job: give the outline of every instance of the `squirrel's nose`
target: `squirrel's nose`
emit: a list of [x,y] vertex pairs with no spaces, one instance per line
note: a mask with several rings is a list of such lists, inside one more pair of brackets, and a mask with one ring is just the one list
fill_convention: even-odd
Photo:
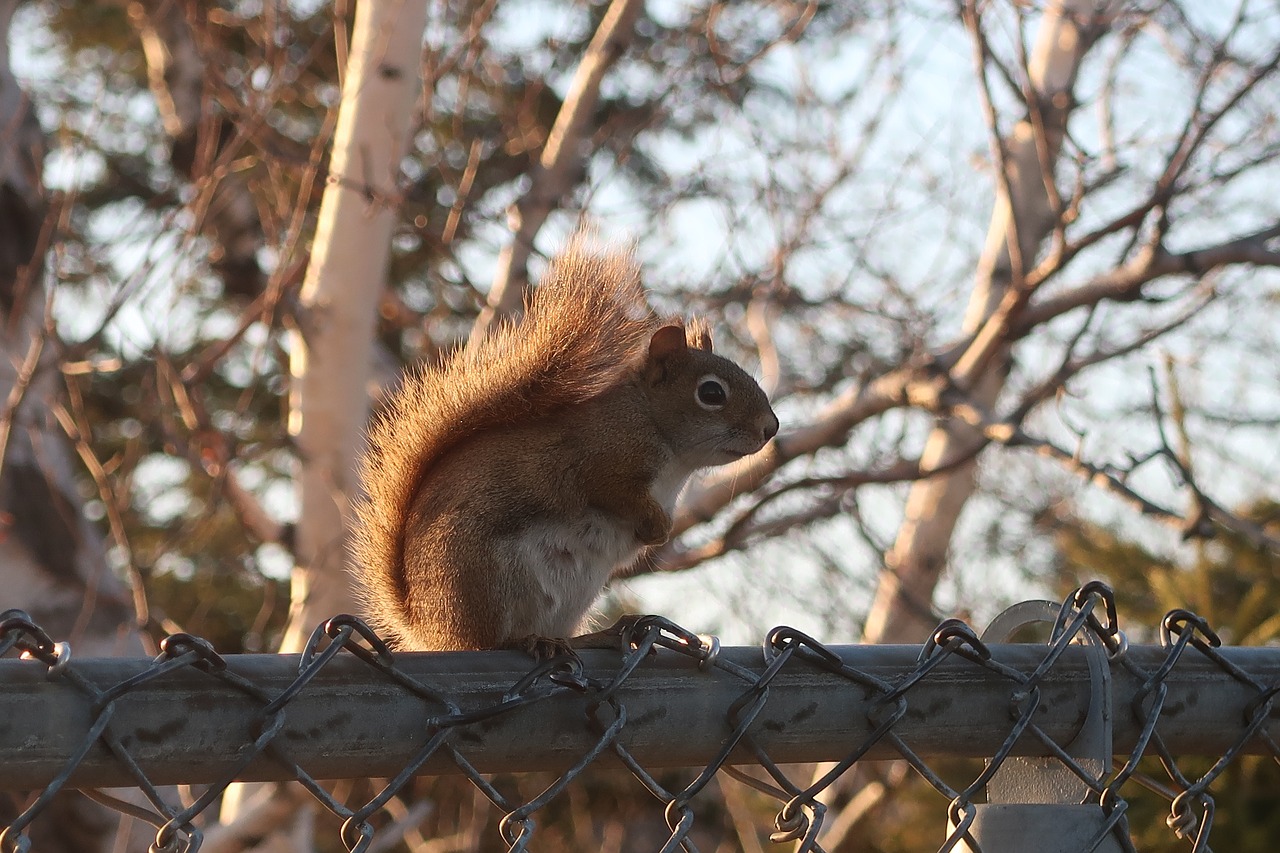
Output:
[[776,435],[779,429],[779,422],[777,416],[771,411],[767,411],[761,419],[760,432],[762,439],[762,443],[766,443]]

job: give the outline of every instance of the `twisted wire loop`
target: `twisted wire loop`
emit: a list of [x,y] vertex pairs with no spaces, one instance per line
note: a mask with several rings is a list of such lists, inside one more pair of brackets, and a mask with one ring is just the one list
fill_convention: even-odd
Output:
[[[1280,748],[1268,728],[1280,686],[1250,673],[1224,654],[1220,639],[1204,619],[1186,610],[1173,610],[1161,621],[1158,664],[1142,668],[1120,627],[1111,589],[1092,581],[1065,598],[1031,666],[1011,666],[961,620],[944,620],[922,645],[913,667],[889,677],[882,669],[855,667],[834,648],[790,627],[775,627],[763,640],[757,665],[745,665],[743,656],[724,654],[717,638],[698,635],[658,616],[634,617],[619,629],[616,665],[603,677],[590,675],[575,654],[537,662],[487,705],[466,707],[446,683],[429,683],[410,674],[382,640],[359,618],[340,615],[315,628],[288,683],[259,684],[237,672],[206,640],[186,634],[168,636],[149,665],[112,684],[98,684],[83,675],[67,644],[55,641],[22,610],[0,612],[0,656],[15,652],[86,702],[88,723],[62,767],[0,834],[0,853],[29,851],[28,829],[91,754],[109,753],[149,804],[145,807],[92,788],[83,792],[97,802],[157,827],[152,853],[195,853],[200,847],[211,807],[248,768],[270,762],[341,820],[340,842],[351,853],[371,849],[383,822],[378,813],[429,767],[454,767],[499,811],[498,832],[510,851],[528,850],[538,834],[538,813],[603,757],[626,768],[659,803],[670,834],[661,851],[693,851],[699,797],[720,773],[779,801],[769,839],[799,853],[820,852],[826,814],[840,793],[833,786],[867,757],[899,756],[948,801],[949,830],[939,851],[982,849],[973,824],[987,785],[1013,754],[1046,755],[1082,783],[1083,803],[1099,805],[1103,818],[1086,850],[1111,837],[1122,850],[1133,850],[1122,789],[1132,781],[1154,788],[1170,800],[1169,829],[1196,851],[1207,850],[1216,805],[1209,787],[1246,751],[1280,757]],[[421,746],[368,801],[350,805],[304,768],[286,731],[290,712],[340,656],[421,705]],[[119,703],[182,669],[232,691],[257,711],[229,768],[187,806],[146,774],[137,744],[112,727]],[[713,756],[678,790],[663,786],[628,746],[629,704],[648,660],[676,654],[694,661],[700,677],[726,679],[730,687]],[[1135,732],[1129,752],[1100,774],[1076,760],[1043,723],[1047,690],[1067,648],[1088,638],[1103,647],[1113,672],[1124,671],[1137,686],[1127,706],[1115,710]],[[936,713],[913,699],[960,667],[977,667],[1008,689],[999,739],[980,772],[956,785],[945,780],[903,734],[909,716]],[[578,703],[585,746],[537,796],[518,802],[500,792],[466,755],[477,734],[505,715],[532,713],[567,700]],[[1189,656],[1198,656],[1252,696],[1240,720],[1222,720],[1230,745],[1202,775],[1186,776],[1162,733],[1171,673]],[[769,711],[796,674],[845,686],[866,700],[849,714],[842,744],[852,744],[820,774],[798,783],[796,769],[770,756]],[[1169,779],[1162,784],[1139,773],[1139,762],[1148,756],[1158,759]],[[956,695],[947,723],[963,724],[964,695]],[[353,764],[350,778],[370,776]]]

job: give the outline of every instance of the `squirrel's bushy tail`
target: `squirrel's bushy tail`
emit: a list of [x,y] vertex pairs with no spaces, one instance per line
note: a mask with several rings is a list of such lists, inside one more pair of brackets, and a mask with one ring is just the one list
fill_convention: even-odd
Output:
[[[637,263],[630,251],[593,247],[589,235],[578,235],[551,264],[526,306],[523,318],[451,354],[438,365],[409,371],[371,424],[360,469],[364,495],[358,502],[353,547],[356,578],[367,606],[405,601],[402,560],[405,522],[426,472],[451,448],[486,429],[529,421],[592,398],[617,385],[624,374],[642,364],[649,337],[660,323],[645,301]],[[372,612],[376,626],[397,635],[405,614]]]

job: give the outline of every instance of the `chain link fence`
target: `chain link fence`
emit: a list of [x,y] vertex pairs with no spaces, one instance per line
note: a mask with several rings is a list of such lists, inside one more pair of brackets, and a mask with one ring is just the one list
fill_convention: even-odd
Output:
[[[620,627],[618,651],[592,651],[538,663],[511,652],[394,654],[361,620],[342,615],[317,628],[301,656],[220,656],[208,642],[183,633],[168,637],[155,660],[77,660],[20,611],[0,613],[0,654],[19,652],[23,660],[0,660],[0,788],[33,791],[24,810],[0,834],[2,852],[30,850],[28,829],[59,792],[73,789],[157,828],[153,851],[196,851],[226,789],[236,780],[293,780],[342,821],[341,844],[349,851],[368,851],[388,821],[378,813],[419,774],[461,774],[492,804],[507,848],[526,851],[535,840],[537,815],[592,765],[624,766],[661,804],[669,834],[662,851],[694,850],[695,798],[723,773],[779,801],[771,841],[795,851],[822,851],[826,794],[862,761],[901,759],[951,803],[938,822],[943,851],[1078,850],[1134,850],[1123,791],[1142,783],[1169,799],[1168,828],[1195,851],[1207,850],[1215,813],[1211,785],[1243,753],[1280,757],[1272,705],[1280,684],[1280,649],[1226,648],[1204,620],[1185,610],[1171,611],[1160,624],[1160,645],[1129,645],[1118,624],[1111,590],[1092,582],[1058,606],[1032,601],[1008,610],[981,636],[959,620],[945,620],[922,647],[829,646],[785,626],[770,631],[760,649],[728,648],[655,616],[633,619]],[[531,799],[517,802],[494,786],[489,773],[554,769],[555,780]],[[954,756],[984,756],[983,769],[960,787],[946,781],[928,761]],[[381,791],[354,806],[333,792],[336,779],[378,778]],[[664,787],[659,768],[701,767],[683,788]],[[1006,644],[1032,623],[1046,623],[1048,642]],[[1206,773],[1187,774],[1174,756],[1217,757]],[[100,789],[136,786],[150,807],[139,806]],[[1168,778],[1158,781],[1139,771],[1140,759],[1156,756]],[[830,762],[818,772],[796,762]]]

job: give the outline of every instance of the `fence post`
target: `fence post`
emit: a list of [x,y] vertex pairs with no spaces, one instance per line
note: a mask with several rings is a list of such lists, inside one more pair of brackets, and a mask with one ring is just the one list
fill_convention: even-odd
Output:
[[[1016,853],[1034,848],[1043,853],[1121,853],[1120,838],[1127,838],[1122,807],[1108,811],[1096,802],[1087,803],[1093,788],[1082,776],[1101,781],[1110,772],[1112,755],[1111,671],[1104,645],[1088,630],[1078,635],[1091,652],[1088,656],[1091,690],[1088,712],[1078,736],[1063,748],[1075,767],[1056,757],[1006,757],[994,770],[986,785],[986,802],[968,806],[974,813],[973,821],[954,849],[968,853]],[[1061,607],[1048,601],[1028,601],[1011,606],[995,618],[981,637],[984,643],[1012,642],[1018,630],[1039,623],[1056,624]],[[1021,714],[1020,705],[1031,697],[1014,695],[1011,715]],[[953,808],[947,834],[955,833],[956,825]]]

